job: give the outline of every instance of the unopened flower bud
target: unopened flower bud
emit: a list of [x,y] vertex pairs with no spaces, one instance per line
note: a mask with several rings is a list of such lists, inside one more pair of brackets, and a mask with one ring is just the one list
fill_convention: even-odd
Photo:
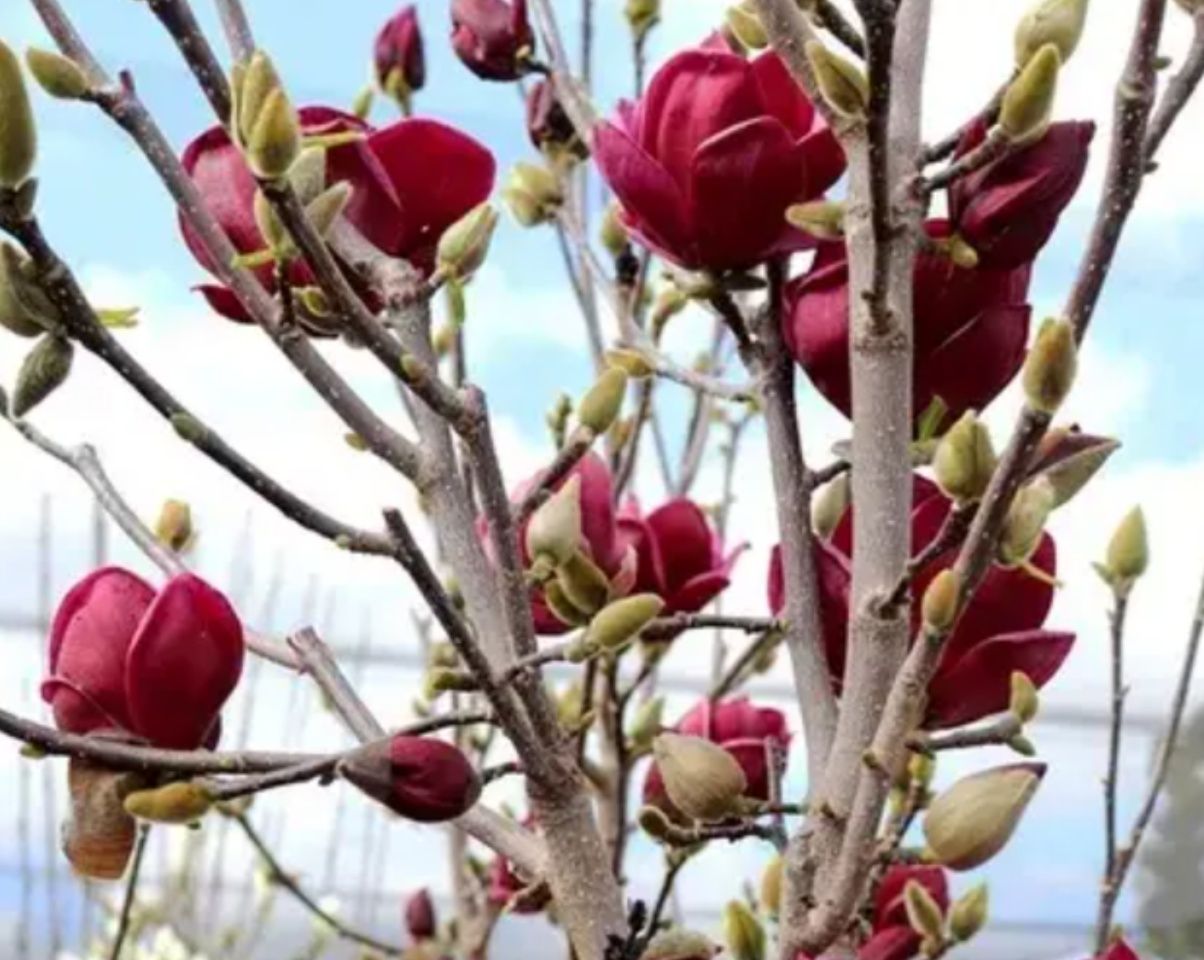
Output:
[[574,681],[555,697],[555,706],[558,720],[563,727],[570,730],[576,728],[582,720],[584,709],[584,691],[580,682]]
[[603,650],[616,650],[637,637],[646,626],[660,614],[664,607],[664,600],[656,594],[646,593],[622,598],[611,602],[593,617],[586,633],[586,640],[595,643]]
[[375,92],[372,87],[366,86],[360,90],[352,102],[351,109],[351,113],[361,120],[366,120],[370,114],[375,100]]
[[777,917],[780,912],[783,879],[784,861],[781,855],[777,854],[769,862],[762,873],[760,881],[759,899],[762,909],[771,917]]
[[627,374],[620,367],[608,367],[597,379],[584,396],[580,402],[577,413],[578,422],[599,435],[605,433],[613,424],[621,410],[627,387]]
[[521,226],[531,227],[551,220],[564,200],[562,188],[555,175],[544,167],[520,161],[512,168],[502,191],[502,195],[516,220]]
[[543,585],[543,598],[549,609],[557,619],[570,626],[583,626],[587,624],[590,618],[588,613],[584,612],[569,599],[561,585],[557,580],[553,580]]
[[1022,378],[1026,399],[1033,409],[1049,414],[1054,413],[1070,392],[1077,370],[1077,347],[1073,328],[1069,322],[1050,318],[1043,323],[1025,362]]
[[628,232],[621,219],[620,208],[617,202],[611,202],[606,209],[599,230],[599,234],[602,245],[613,258],[619,257],[628,249],[629,243]]
[[1056,505],[1060,507],[1071,500],[1096,474],[1120,446],[1119,442],[1111,438],[1092,436],[1061,428],[1050,431],[1038,449],[1036,457],[1038,464],[1035,472],[1046,479],[1054,489]]
[[908,775],[910,780],[926,788],[931,782],[936,771],[936,763],[933,757],[924,753],[917,752],[912,754],[908,762]]
[[786,210],[786,219],[791,225],[820,240],[838,240],[843,238],[846,207],[841,201],[816,200],[792,205]]
[[488,203],[483,203],[467,213],[446,230],[440,238],[437,250],[437,265],[445,275],[460,278],[467,278],[477,271],[485,261],[498,219],[497,211]]
[[973,869],[988,861],[1004,847],[1011,837],[1045,772],[1044,764],[1026,763],[995,768],[963,778],[934,799],[924,818],[923,829],[928,846],[937,862],[951,869],[961,871]]
[[377,742],[360,749],[339,765],[339,771],[342,777],[371,797],[405,818],[419,822],[440,822],[456,818],[468,810],[480,795],[481,781],[466,756],[453,745],[431,737],[396,735],[386,742]]
[[1145,573],[1149,562],[1148,536],[1142,507],[1134,507],[1122,520],[1113,534],[1106,551],[1104,563],[1100,569],[1105,579],[1119,596],[1127,596],[1135,582]]
[[944,940],[944,915],[942,909],[926,886],[914,880],[908,880],[904,889],[904,903],[909,924],[914,931],[926,940],[938,943]]
[[45,92],[56,98],[73,100],[81,97],[88,91],[90,86],[81,68],[72,60],[57,53],[37,48],[31,48],[26,51],[26,63],[30,72]]
[[851,119],[864,118],[869,98],[869,86],[865,75],[858,66],[834,53],[820,41],[808,41],[805,46],[806,55],[812,69],[820,94],[831,108],[841,116]]
[[642,39],[652,27],[659,23],[661,0],[626,0],[624,15],[636,40]]
[[763,927],[758,919],[743,901],[733,900],[728,902],[723,911],[722,922],[724,939],[729,953],[733,960],[765,960],[766,936]]
[[1053,44],[1057,49],[1063,63],[1069,59],[1077,47],[1084,28],[1089,0],[1039,0],[1021,19],[1015,32],[1015,48],[1016,66],[1021,69],[1037,51],[1047,43]]
[[124,807],[127,813],[142,820],[165,824],[187,824],[197,822],[212,808],[213,800],[207,789],[196,783],[185,781],[168,784],[159,788],[132,792],[125,798]]
[[1048,128],[1054,102],[1061,59],[1057,46],[1048,42],[1034,53],[1007,89],[1000,107],[999,126],[1014,145],[1024,145],[1040,139]]
[[36,158],[37,146],[36,125],[18,57],[0,40],[0,188],[16,189],[25,181],[31,172]]
[[1039,695],[1036,687],[1028,675],[1021,671],[1013,671],[1010,678],[1010,691],[1009,710],[1023,723],[1029,723],[1035,718],[1039,710]]
[[183,551],[191,542],[194,534],[190,505],[186,502],[169,498],[162,504],[155,526],[155,535],[157,540],[175,552]]
[[960,504],[974,503],[982,497],[990,483],[997,461],[989,430],[977,417],[973,411],[966,411],[960,419],[950,427],[937,445],[933,461],[935,479],[944,493]]
[[847,473],[837,477],[824,486],[813,498],[811,508],[811,523],[816,536],[822,539],[828,539],[835,530],[843,517],[851,501],[851,491],[849,478]]
[[665,701],[663,696],[657,696],[642,703],[635,714],[628,731],[628,737],[637,747],[646,748],[650,746],[652,741],[663,730],[663,717]]
[[1020,566],[1026,563],[1040,544],[1046,523],[1055,503],[1055,496],[1051,487],[1045,480],[1038,478],[1018,491],[1005,517],[998,550],[998,561],[1006,567]]
[[655,840],[663,840],[668,837],[673,830],[673,826],[666,814],[658,807],[651,805],[645,805],[638,811],[636,819],[639,826],[647,835]]
[[747,786],[745,774],[737,761],[722,747],[708,740],[666,732],[653,741],[653,751],[669,800],[684,814],[696,820],[708,821],[721,819],[733,813]]
[[247,144],[270,94],[281,87],[281,81],[269,56],[263,50],[256,50],[245,65],[237,64],[231,74],[231,88],[234,99],[234,114],[237,139],[242,144]]
[[655,935],[640,956],[640,960],[710,960],[719,952],[719,948],[704,935],[679,927],[672,927]]
[[979,264],[979,257],[977,251],[959,234],[955,233],[947,237],[934,239],[933,243],[934,247],[951,261],[957,267],[964,270],[974,269]]
[[579,549],[570,558],[559,566],[555,583],[559,585],[567,601],[580,613],[591,616],[604,607],[610,598],[610,584],[604,572]]
[[1035,757],[1037,752],[1035,744],[1029,738],[1022,734],[1018,734],[1007,741],[1007,746],[1019,755],[1026,757]]
[[577,551],[582,541],[582,519],[580,501],[581,478],[574,474],[532,514],[526,529],[526,545],[528,553],[535,560],[545,556],[555,568],[568,562]]
[[428,667],[456,668],[460,666],[460,657],[451,642],[443,641],[431,644],[427,652],[426,663]]
[[973,938],[984,926],[988,917],[989,899],[988,886],[984,883],[979,883],[955,901],[950,910],[949,919],[950,935],[958,942],[964,942]]
[[20,368],[10,406],[11,415],[16,418],[22,417],[51,395],[67,378],[71,369],[74,353],[73,344],[66,339],[49,333],[41,339],[26,356]]
[[301,135],[299,121],[295,110],[282,89],[277,88],[268,95],[252,129],[246,147],[246,158],[249,167],[259,179],[274,180],[285,176],[301,151]]
[[471,675],[461,670],[445,668],[432,668],[427,671],[423,679],[423,690],[425,698],[429,701],[435,701],[443,692],[472,692],[478,689],[479,685]]
[[327,188],[306,205],[306,213],[316,232],[323,237],[327,235],[342,214],[351,198],[353,188],[348,181],[339,181]]
[[58,311],[34,279],[34,267],[33,262],[10,243],[0,243],[0,326],[21,337],[37,337],[58,324]]
[[434,904],[428,890],[424,888],[408,897],[405,904],[404,915],[406,930],[415,942],[430,940],[436,936],[438,925]]
[[641,379],[650,376],[654,371],[654,367],[646,355],[639,350],[628,348],[617,348],[606,352],[605,359],[608,365],[622,369],[630,378]]
[[936,575],[925,590],[922,600],[922,619],[926,628],[937,633],[945,633],[952,627],[959,609],[961,588],[960,579],[954,569],[945,569]]
[[755,11],[749,9],[743,5],[737,5],[729,8],[725,16],[725,22],[728,29],[735,38],[748,50],[761,50],[768,46],[769,39],[764,27]]

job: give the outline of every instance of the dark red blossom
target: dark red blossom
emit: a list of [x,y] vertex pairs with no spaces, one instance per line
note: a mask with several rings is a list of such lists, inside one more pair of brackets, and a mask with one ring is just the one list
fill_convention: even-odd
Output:
[[480,779],[466,756],[455,746],[435,738],[398,734],[385,743],[374,743],[358,751],[340,766],[342,776],[367,794],[403,817],[419,822],[442,822],[461,816],[476,802],[481,790]]
[[638,560],[634,591],[655,593],[665,601],[664,615],[698,612],[730,585],[731,571],[744,548],[743,544],[726,553],[718,535],[699,506],[688,498],[675,498],[643,517],[635,500],[629,501],[619,516],[619,538],[634,549]]
[[409,896],[404,903],[404,917],[405,927],[412,940],[417,942],[433,938],[437,931],[437,918],[433,902],[428,889],[422,888]]
[[220,710],[241,675],[244,653],[243,629],[225,596],[191,573],[175,576],[158,592],[134,574],[113,566],[95,571],[71,589],[62,600],[54,618],[49,639],[49,675],[40,688],[44,700],[51,705],[58,728],[74,733],[121,732],[166,748],[191,749],[216,740]]
[[[435,246],[444,230],[486,199],[492,189],[496,163],[489,151],[464,133],[430,119],[408,119],[377,130],[353,116],[327,107],[307,107],[298,111],[304,132],[310,136],[346,133],[362,134],[362,139],[331,148],[327,155],[327,184],[345,180],[353,189],[343,216],[375,246],[426,271],[433,269]],[[253,203],[257,187],[240,151],[222,127],[214,127],[194,139],[183,152],[182,162],[209,209],[239,254],[259,253],[267,246],[254,218]],[[243,323],[251,320],[234,294],[222,284],[209,284],[198,287],[218,313]],[[221,272],[186,219],[179,218],[185,241],[198,263],[217,277]],[[290,267],[291,281],[298,286],[313,283],[313,276],[304,264],[295,260]],[[274,290],[271,265],[258,268],[257,275],[266,288]]]
[[692,49],[675,55],[655,74],[644,97],[638,103],[620,102],[616,119],[597,126],[594,149],[602,173],[622,204],[627,225],[640,240],[684,268],[720,270],[749,268],[773,255],[807,247],[808,237],[787,225],[783,216],[789,204],[818,197],[841,176],[845,160],[835,137],[775,53],[749,59],[716,49]]
[[[1042,629],[1053,599],[1053,585],[1026,571],[994,566],[990,570],[946,642],[942,659],[930,684],[924,724],[929,728],[945,728],[963,725],[1008,708],[1011,672],[1022,671],[1040,688],[1056,674],[1074,642],[1074,634]],[[824,644],[835,685],[843,674],[847,637],[853,514],[849,509],[829,541],[817,540],[815,550],[822,611]],[[917,476],[911,518],[913,552],[917,554],[936,538],[952,505],[929,481]],[[914,595],[920,596],[937,573],[951,566],[955,556],[952,550],[923,566],[913,582]],[[1046,533],[1029,562],[1051,578],[1057,573],[1054,540]],[[778,613],[784,601],[779,549],[775,548],[771,561],[768,588],[770,607]],[[913,636],[919,623],[913,619]]]
[[[682,717],[674,729],[677,733],[704,738],[720,745],[740,764],[747,781],[747,796],[763,800],[769,799],[770,777],[767,742],[775,743],[784,763],[790,739],[784,714],[775,709],[758,707],[752,704],[746,696],[720,701],[703,700]],[[665,790],[659,769],[655,763],[648,769],[643,788],[643,802],[674,812]]]
[[425,82],[425,61],[423,40],[418,20],[417,11],[413,3],[405,6],[383,25],[376,38],[374,48],[374,64],[377,81],[381,89],[392,92],[394,85],[400,81],[400,89],[408,93],[421,89]]
[[[914,279],[914,364],[913,409],[919,417],[937,396],[948,406],[952,420],[968,409],[983,409],[1008,385],[1023,364],[1031,310],[1026,301],[1030,274],[1027,264],[1007,270],[957,267],[948,257],[933,251],[922,251],[917,258]],[[849,356],[849,283],[848,264],[843,244],[824,244],[809,272],[789,285],[783,332],[788,348],[820,393],[847,416],[851,415]],[[929,221],[928,232],[935,240],[949,235],[946,221]]]
[[515,81],[528,71],[523,54],[530,53],[534,44],[534,37],[528,18],[526,0],[453,0],[451,11],[453,28],[452,45],[457,57],[477,76],[487,80],[502,81]]

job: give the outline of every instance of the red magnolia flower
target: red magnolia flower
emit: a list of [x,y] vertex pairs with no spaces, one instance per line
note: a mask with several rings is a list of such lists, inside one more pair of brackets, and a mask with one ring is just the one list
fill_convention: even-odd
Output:
[[[980,266],[995,269],[1008,269],[1032,262],[1051,235],[1063,210],[1067,206],[1082,181],[1095,128],[1092,122],[1065,122],[1053,124],[1042,139],[957,181],[949,190],[950,216],[956,230],[977,252]],[[978,146],[986,136],[986,125],[980,122],[970,128],[959,145],[958,156]]]
[[371,744],[356,753],[340,767],[344,777],[364,792],[403,817],[418,822],[442,822],[461,816],[476,802],[481,790],[480,778],[467,758],[457,747],[437,739],[399,734],[384,743]]
[[534,47],[534,36],[528,19],[527,0],[453,0],[451,10],[453,28],[452,45],[457,56],[472,72],[482,79],[500,81],[514,81],[528,72],[519,54],[525,50],[529,52]]
[[870,938],[858,951],[858,960],[906,960],[919,954],[921,938],[911,927],[907,915],[904,897],[904,891],[908,883],[914,881],[926,888],[943,912],[949,905],[949,896],[945,872],[940,867],[896,865],[887,870],[875,896],[872,932]]
[[619,537],[634,549],[638,558],[635,591],[657,593],[665,602],[664,615],[697,612],[705,607],[730,584],[731,570],[746,545],[742,544],[725,556],[722,543],[701,509],[690,499],[678,498],[669,501],[647,515],[642,517],[637,502],[630,500],[619,517]]
[[[1074,634],[1041,629],[1052,603],[1054,587],[1026,571],[992,567],[946,643],[944,655],[929,686],[925,727],[936,729],[959,726],[1006,709],[1010,698],[1011,672],[1024,671],[1039,688],[1053,678],[1073,646]],[[849,509],[829,541],[817,540],[815,550],[822,609],[824,646],[835,685],[843,677],[848,620],[853,514]],[[936,537],[952,506],[929,480],[916,476],[911,523],[913,553],[918,554]],[[781,610],[784,600],[780,554],[776,547],[771,558],[768,587],[769,603],[775,613]],[[956,551],[949,551],[924,566],[914,580],[913,591],[918,598],[938,572],[952,565]],[[1054,540],[1046,534],[1029,562],[1052,578],[1057,572]],[[913,636],[918,626],[918,613],[913,609]]]
[[[913,401],[916,417],[923,413],[937,396],[948,406],[952,420],[966,410],[983,408],[1003,390],[1023,365],[1031,310],[1026,301],[1030,271],[1026,264],[1009,270],[959,268],[940,253],[920,252],[914,275],[915,347]],[[789,285],[783,332],[788,348],[820,393],[847,416],[851,415],[849,359],[849,303],[848,264],[843,244],[824,244],[809,272]],[[943,221],[929,221],[928,234],[936,239],[949,235],[949,225]]]
[[[407,259],[426,272],[433,268],[434,250],[442,231],[487,198],[492,188],[495,169],[493,157],[483,146],[457,130],[432,120],[410,118],[378,131],[355,117],[326,107],[306,107],[298,112],[306,135],[359,132],[365,139],[329,149],[327,160],[327,182],[348,181],[354,190],[343,216],[371,242],[389,254]],[[256,185],[239,151],[222,127],[213,127],[189,143],[181,160],[218,222],[240,253],[256,253],[266,245],[254,218],[253,207]],[[206,284],[198,288],[218,313],[239,322],[251,320],[230,290],[218,284]],[[190,251],[205,269],[215,274],[215,266],[198,238],[182,216],[179,223]],[[289,269],[295,285],[312,284],[313,276],[304,264],[296,260]],[[257,272],[263,285],[273,291],[272,268],[266,265]]]
[[49,676],[41,686],[42,698],[51,705],[58,728],[81,735],[104,730],[122,732],[166,748],[191,749],[216,740],[220,709],[240,678],[244,653],[243,631],[240,621],[224,596],[199,578],[187,573],[174,577],[158,592],[131,572],[110,566],[89,574],[65,595],[56,613],[49,638]]
[[1118,939],[1111,944],[1103,953],[1097,955],[1093,960],[1140,960],[1139,955],[1122,939]]
[[434,905],[429,892],[425,887],[408,896],[404,906],[404,918],[406,930],[413,941],[417,942],[433,938],[437,931],[437,919]]
[[784,212],[791,203],[818,197],[840,177],[845,160],[835,138],[775,53],[750,60],[716,49],[692,49],[672,57],[654,76],[645,95],[638,103],[620,102],[617,120],[598,125],[593,146],[602,173],[621,202],[628,227],[647,245],[688,269],[739,269],[754,266],[772,255],[802,248],[809,243],[805,235],[785,224]]
[[[790,739],[784,715],[778,709],[754,707],[746,696],[713,702],[706,698],[684,715],[674,729],[681,734],[705,738],[722,746],[740,765],[748,782],[747,795],[759,799],[768,799],[770,782],[766,746],[768,741],[776,741],[784,762]],[[671,813],[675,812],[667,796],[658,767],[655,763],[648,769],[643,788],[643,801],[661,808]]]
[[374,64],[378,85],[385,90],[391,90],[390,77],[396,70],[403,84],[403,89],[410,92],[421,89],[425,81],[425,62],[423,41],[415,6],[410,4],[405,6],[393,17],[384,24],[376,38],[374,49]]
[[[634,548],[620,538],[613,501],[613,485],[610,470],[599,456],[590,452],[556,486],[557,490],[574,475],[580,478],[580,496],[582,523],[582,547],[591,560],[610,578],[613,596],[623,596],[630,592],[636,577],[636,554]],[[545,603],[541,590],[532,590],[531,605],[536,632],[543,635],[562,634],[573,628],[554,615]],[[519,485],[513,496],[514,502],[520,502],[541,476],[537,474]],[[492,551],[487,522],[482,518],[478,523],[478,529],[488,553]],[[524,564],[529,564],[531,559],[526,550],[526,524],[519,531],[519,541]]]

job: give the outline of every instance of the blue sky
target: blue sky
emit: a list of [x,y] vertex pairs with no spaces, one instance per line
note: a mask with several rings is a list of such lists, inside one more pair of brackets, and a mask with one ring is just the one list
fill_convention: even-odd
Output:
[[[1071,413],[1085,428],[1118,434],[1126,444],[1102,481],[1055,521],[1067,581],[1052,622],[1079,630],[1079,650],[1046,699],[1056,708],[1103,708],[1105,599],[1088,570],[1116,519],[1136,500],[1149,509],[1157,575],[1134,602],[1133,709],[1154,716],[1167,699],[1204,543],[1198,491],[1204,480],[1204,388],[1198,372],[1204,349],[1204,255],[1197,240],[1204,225],[1204,188],[1184,133],[1204,121],[1199,105],[1188,111],[1129,231],[1095,323]],[[231,439],[306,494],[359,522],[375,523],[379,505],[399,498],[393,476],[343,445],[341,428],[253,331],[212,318],[188,288],[204,277],[179,242],[171,205],[125,137],[93,109],[39,98],[41,210],[48,233],[101,304],[143,306],[142,326],[124,335],[129,345]],[[339,597],[337,624],[352,630],[362,612],[394,643],[410,599],[391,571],[366,561],[334,555],[255,502],[225,476],[187,451],[112,378],[83,357],[70,385],[38,412],[37,421],[60,439],[97,442],[115,478],[148,516],[165,495],[192,500],[204,525],[199,564],[221,583],[248,569],[247,600],[260,602],[274,557],[286,553],[290,576],[276,620],[284,628],[304,617],[305,583],[314,575]],[[507,221],[500,230],[488,266],[469,294],[472,376],[489,390],[511,478],[519,479],[547,455],[541,417],[558,391],[580,392],[588,378],[584,339],[548,232],[522,231]],[[1049,727],[1038,739],[1055,766],[1024,835],[990,871],[1001,917],[1075,923],[1090,916],[1097,865],[1100,732]],[[381,0],[254,0],[255,29],[273,53],[296,101],[347,106],[369,76],[368,54],[376,27],[395,7]],[[3,432],[0,447],[7,510],[0,521],[0,610],[32,608],[33,578],[29,565],[41,492],[54,493],[61,545],[54,586],[60,590],[84,569],[87,504],[75,480]],[[1060,117],[1094,116],[1102,122],[1087,183],[1040,262],[1031,298],[1039,312],[1054,311],[1065,295],[1088,227],[1107,135],[1110,88],[1128,18],[1100,5],[1064,83]],[[143,4],[92,1],[72,12],[106,66],[132,68],[142,95],[177,146],[211,123],[208,107]],[[937,0],[928,128],[940,134],[983,100],[1008,64],[1012,7],[989,0]],[[531,152],[522,129],[520,100],[512,87],[480,84],[452,58],[446,43],[447,13],[443,0],[419,0],[430,68],[417,110],[453,122],[492,147],[502,171]],[[728,609],[760,612],[765,552],[771,542],[762,436],[751,437],[734,524],[756,547],[742,562]],[[607,78],[597,98],[606,107],[628,86],[628,49],[617,0],[599,0],[599,64]],[[650,45],[653,60],[709,31],[724,6],[714,0],[665,0],[666,23]],[[818,459],[843,430],[838,418],[803,388],[808,451]],[[749,867],[760,854],[728,850],[686,882],[688,890],[713,907],[719,870]],[[390,408],[391,394],[364,358],[335,347],[330,354],[370,398]],[[12,0],[0,8],[0,35],[15,44],[45,41],[25,4]],[[687,361],[708,335],[702,317],[684,317],[670,343]],[[409,700],[381,677],[368,692],[387,717],[400,719]],[[1126,764],[1131,799],[1143,773],[1145,741],[1137,739]],[[21,347],[7,337],[0,344],[0,376],[11,382]],[[21,669],[0,684],[6,698],[17,695],[19,675],[37,673],[25,642]],[[1176,8],[1169,19],[1169,51],[1181,50],[1188,27]],[[686,651],[674,663],[682,675],[700,675],[707,657]],[[1015,398],[1003,398],[992,416],[1002,432]],[[640,488],[650,502],[661,496],[654,476],[644,474]],[[715,471],[700,480],[700,497],[715,496]],[[249,547],[238,539],[248,515],[257,534]],[[314,856],[313,845],[293,839],[297,858]],[[281,731],[255,727],[266,747]],[[388,122],[391,107],[379,102],[374,120]],[[128,548],[115,546],[123,562],[140,565]],[[0,879],[0,915],[12,891]],[[4,760],[0,775],[7,783],[14,766]],[[210,28],[208,3],[197,3]]]

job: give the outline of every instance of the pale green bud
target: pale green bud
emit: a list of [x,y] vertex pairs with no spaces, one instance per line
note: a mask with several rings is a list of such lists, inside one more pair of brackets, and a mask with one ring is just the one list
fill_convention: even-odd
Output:
[[237,64],[232,72],[231,85],[235,95],[238,140],[244,144],[248,143],[270,95],[281,88],[281,81],[269,56],[264,51],[256,50],[245,66]]
[[735,960],[764,960],[766,949],[766,937],[764,928],[758,919],[743,901],[731,900],[724,908],[722,920],[724,938],[730,955]]
[[739,764],[724,748],[708,740],[671,733],[663,733],[653,741],[653,751],[669,799],[678,810],[695,820],[710,821],[722,819],[736,811],[741,796],[747,788],[747,781]]
[[1024,763],[992,769],[963,778],[934,799],[924,817],[923,828],[928,847],[935,861],[951,869],[961,871],[973,869],[988,861],[1008,843],[1044,775],[1044,764]]
[[904,887],[904,904],[910,927],[925,940],[939,944],[944,938],[944,917],[942,909],[925,886],[914,880],[909,880]]
[[843,238],[846,212],[846,205],[841,201],[817,200],[791,205],[786,212],[786,219],[791,225],[820,240],[837,240]]
[[1000,539],[998,560],[1005,566],[1010,567],[1026,564],[1040,543],[1047,520],[1055,505],[1055,497],[1052,487],[1042,478],[1028,484],[1017,492],[1005,518]]
[[769,39],[764,27],[756,13],[743,5],[737,5],[729,8],[726,13],[725,20],[728,29],[743,46],[749,50],[761,50],[769,46]]
[[812,40],[806,43],[805,51],[821,95],[827,104],[837,113],[849,119],[859,119],[864,118],[869,99],[869,83],[860,67],[834,53],[821,42]]
[[651,742],[662,730],[665,701],[663,696],[657,696],[642,703],[635,714],[628,731],[629,739],[638,746],[643,747],[650,746]]
[[270,92],[257,118],[246,145],[246,158],[251,171],[261,179],[274,180],[285,176],[301,151],[301,133],[297,114],[282,89],[278,88]]
[[482,203],[466,214],[444,231],[439,241],[436,258],[437,265],[445,275],[461,278],[467,278],[476,272],[485,261],[498,219],[497,211],[489,203]]
[[28,338],[38,336],[57,325],[59,317],[58,311],[34,278],[35,269],[32,261],[10,243],[0,243],[0,326],[19,336]]
[[1135,582],[1146,572],[1149,562],[1149,551],[1147,530],[1142,509],[1136,506],[1123,518],[1110,539],[1101,572],[1106,574],[1105,578],[1119,596],[1127,596]]
[[21,418],[49,396],[67,379],[71,369],[74,353],[73,344],[64,338],[48,334],[41,339],[27,355],[20,368],[11,402],[11,416]]
[[564,201],[563,190],[555,174],[541,166],[520,161],[512,168],[502,191],[502,195],[516,220],[522,226],[531,227],[552,219]]
[[598,378],[586,393],[580,402],[577,413],[578,422],[598,434],[605,433],[615,421],[621,410],[627,387],[627,374],[620,367],[608,367]]
[[759,898],[762,909],[771,917],[777,917],[780,912],[784,865],[783,857],[779,854],[774,856],[765,868],[760,878]]
[[1040,139],[1048,128],[1055,98],[1061,59],[1057,46],[1048,42],[1032,55],[1017,77],[1009,86],[1002,100],[999,116],[999,126],[1015,145],[1024,145]]
[[922,617],[925,627],[937,633],[945,633],[952,627],[958,612],[960,601],[961,586],[959,576],[951,569],[945,569],[936,575],[925,590],[922,602]]
[[606,352],[605,361],[609,366],[621,369],[631,378],[642,379],[652,375],[655,369],[652,363],[646,355],[639,350],[630,348],[617,348]]
[[972,503],[980,499],[987,489],[995,469],[997,461],[989,430],[977,417],[973,411],[968,411],[946,432],[937,445],[933,459],[934,477],[944,493],[960,504]]
[[1073,326],[1067,321],[1050,318],[1044,321],[1030,350],[1022,374],[1022,382],[1026,398],[1031,408],[1047,414],[1053,414],[1063,402],[1072,388],[1077,371],[1077,347]]
[[582,520],[580,504],[580,493],[581,481],[579,475],[573,475],[532,514],[526,528],[526,545],[528,553],[534,560],[546,556],[554,566],[559,566],[569,561],[579,548],[582,537]]
[[646,593],[622,598],[611,602],[593,617],[586,634],[586,639],[604,650],[615,650],[637,637],[641,631],[659,615],[664,607],[664,600],[656,594]]
[[19,60],[10,48],[0,40],[0,188],[14,189],[20,186],[31,173],[36,159],[37,147],[36,124]]
[[581,551],[577,549],[570,558],[559,566],[555,583],[559,586],[565,599],[582,614],[588,617],[600,610],[608,602],[610,595],[610,584],[604,572]]
[[194,538],[194,531],[190,505],[184,501],[169,498],[162,504],[154,529],[156,539],[170,549],[177,552],[184,550]]
[[205,788],[193,782],[176,782],[154,789],[136,791],[126,796],[123,806],[127,813],[144,821],[172,825],[193,823],[199,820],[212,808],[213,799]]
[[659,22],[661,5],[660,0],[626,0],[624,14],[633,34],[637,39],[641,39]]
[[1023,723],[1031,722],[1036,716],[1039,710],[1039,694],[1036,687],[1028,675],[1021,671],[1013,671],[1010,678],[1010,693],[1009,710]]
[[972,888],[954,902],[950,910],[949,919],[950,934],[956,942],[962,942],[972,939],[984,926],[988,918],[989,900],[988,886],[984,883],[980,883]]
[[72,60],[57,53],[37,48],[31,48],[26,51],[26,64],[31,74],[45,92],[56,98],[73,100],[78,99],[88,92],[90,86],[82,69]]
[[1039,0],[1019,22],[1015,35],[1016,66],[1021,69],[1037,51],[1047,43],[1053,44],[1057,49],[1063,63],[1070,59],[1078,44],[1084,28],[1089,0]]
[[617,202],[611,202],[606,209],[599,230],[600,239],[603,246],[611,256],[617,258],[628,248],[629,242],[628,232],[622,221],[620,214],[621,210]]

